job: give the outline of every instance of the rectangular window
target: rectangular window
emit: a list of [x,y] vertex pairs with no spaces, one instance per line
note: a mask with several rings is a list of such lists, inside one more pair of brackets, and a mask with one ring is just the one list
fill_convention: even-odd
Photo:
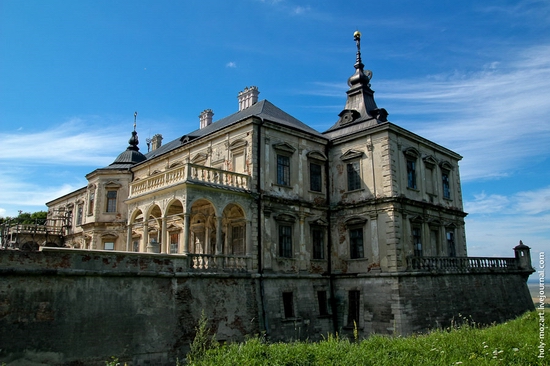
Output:
[[422,246],[421,229],[418,227],[414,227],[412,230],[414,256],[421,257],[422,255]]
[[450,258],[451,257],[456,257],[456,248],[454,236],[454,232],[452,231],[448,231],[446,234],[448,249]]
[[313,229],[312,230],[312,239],[313,259],[324,259],[324,230],[321,228],[315,228]]
[[133,251],[135,252],[139,252],[139,242],[138,240],[134,240],[133,243]]
[[104,245],[104,250],[114,250],[114,242],[105,242]]
[[233,226],[232,229],[232,245],[231,254],[236,255],[243,255],[245,254],[244,245],[245,233],[244,226],[240,225],[241,226]]
[[358,325],[359,321],[360,311],[360,291],[356,290],[352,290],[348,292],[348,317],[347,321],[349,326],[353,326]]
[[291,236],[292,228],[290,225],[279,225],[279,256],[281,257],[292,258],[292,234]]
[[319,315],[321,316],[328,315],[327,296],[327,295],[326,291],[317,291],[317,295],[319,308]]
[[284,292],[282,293],[283,297],[283,301],[284,313],[285,318],[293,318],[294,316],[293,294],[292,292]]
[[451,198],[450,185],[450,181],[449,177],[450,173],[447,171],[443,171],[442,174],[442,178],[443,196],[444,198],[449,199]]
[[417,188],[416,181],[416,162],[415,160],[407,159],[407,187],[410,188],[416,189]]
[[172,254],[176,254],[178,253],[179,245],[179,235],[176,231],[176,233],[170,233],[170,253]]
[[94,206],[95,196],[95,192],[90,192],[89,196],[88,207],[88,215],[92,215],[93,214]]
[[356,259],[365,257],[364,256],[363,233],[363,227],[353,228],[349,230],[350,244],[350,255],[351,259]]
[[78,226],[82,225],[83,206],[81,203],[79,206],[78,204],[77,210],[76,225],[78,225]]
[[348,192],[349,191],[357,190],[361,188],[360,167],[358,160],[357,162],[347,163],[347,167]]
[[117,191],[108,191],[107,194],[107,203],[106,212],[112,213],[117,211],[116,205],[117,201]]
[[281,185],[290,186],[290,158],[286,156],[281,155],[277,155],[277,184]]
[[313,163],[310,163],[310,189],[311,191],[320,192],[322,191],[322,169],[321,165]]

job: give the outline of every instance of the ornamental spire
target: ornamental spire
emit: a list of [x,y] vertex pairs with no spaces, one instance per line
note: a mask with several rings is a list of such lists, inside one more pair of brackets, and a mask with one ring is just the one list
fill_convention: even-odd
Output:
[[356,61],[354,66],[356,70],[355,74],[351,76],[348,80],[348,85],[351,87],[357,84],[363,84],[370,87],[370,80],[372,77],[372,71],[368,70],[364,70],[364,65],[361,58],[361,43],[360,45],[361,38],[361,34],[358,30],[354,32],[354,39],[356,43],[357,49],[356,57]]
[[132,135],[129,141],[129,145],[131,146],[128,146],[127,150],[130,150],[139,151],[139,147],[138,146],[139,142],[136,129],[137,123],[137,110],[134,114],[134,122],[133,126],[134,128],[132,132]]

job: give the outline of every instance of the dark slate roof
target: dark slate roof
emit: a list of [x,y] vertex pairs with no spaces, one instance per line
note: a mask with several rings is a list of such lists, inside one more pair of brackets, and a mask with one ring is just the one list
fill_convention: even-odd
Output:
[[148,160],[161,155],[179,147],[195,139],[206,136],[241,121],[254,116],[272,122],[301,131],[326,139],[322,134],[282,110],[265,99],[256,103],[250,107],[219,120],[201,129],[198,129],[190,133],[161,146],[161,147],[144,155]]

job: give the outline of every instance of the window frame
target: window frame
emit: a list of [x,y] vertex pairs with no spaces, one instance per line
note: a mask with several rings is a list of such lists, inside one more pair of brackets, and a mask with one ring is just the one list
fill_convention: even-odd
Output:
[[450,170],[444,169],[443,168],[441,172],[442,182],[442,197],[445,199],[450,200],[451,198],[451,174]]
[[416,257],[422,257],[423,255],[422,234],[422,230],[421,226],[417,225],[413,225],[412,229],[411,230],[411,234],[413,246],[413,255]]
[[451,257],[456,257],[457,255],[456,247],[455,230],[447,227],[445,236],[447,244],[447,248],[448,256]]
[[93,215],[95,200],[95,190],[93,190],[89,192],[88,203],[88,212],[87,214],[88,216]]
[[[277,178],[276,176],[277,185],[288,187],[291,187],[290,180],[291,179],[290,175],[291,157],[286,154],[277,153],[276,157],[277,161]],[[283,165],[283,159],[287,163]]]
[[76,226],[81,226],[83,221],[83,204],[81,203],[80,202],[77,206],[76,224]]
[[[103,243],[103,250],[115,250],[115,242],[113,241],[108,241],[106,239]],[[107,245],[110,244],[112,245],[112,248],[107,248]]]
[[[310,191],[321,193],[323,192],[323,165],[317,162],[310,161],[309,166],[309,172],[310,188],[309,186]],[[313,166],[318,167],[318,172],[313,172]],[[317,186],[318,184],[318,188],[317,190]]]
[[[118,190],[110,189],[109,188],[106,192],[106,205],[105,212],[108,213],[114,213],[118,212],[117,209],[117,202]],[[114,193],[114,197],[112,196]]]
[[317,260],[325,260],[325,238],[324,240],[325,234],[325,228],[317,226],[313,226],[311,229],[312,256],[312,259]]
[[406,161],[407,171],[407,188],[412,189],[418,189],[417,186],[417,182],[416,161],[418,160],[411,158],[413,157],[407,157]]
[[[286,258],[293,258],[292,247],[292,239],[293,225],[290,223],[278,223],[278,243],[279,249],[278,251],[279,257]],[[284,230],[288,230],[288,232],[283,232]]]
[[[364,225],[362,224],[360,225],[353,225],[348,227],[348,232],[350,248],[350,259],[365,259],[365,244]],[[361,235],[359,236],[352,235],[352,233],[357,233]],[[360,237],[361,241],[359,244],[357,241]]]
[[348,192],[362,189],[361,169],[361,165],[360,160],[350,161],[346,162],[346,167],[347,189]]

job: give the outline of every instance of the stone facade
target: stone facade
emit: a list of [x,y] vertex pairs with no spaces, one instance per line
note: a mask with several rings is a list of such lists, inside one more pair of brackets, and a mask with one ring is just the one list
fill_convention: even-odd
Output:
[[[117,288],[125,289],[115,301],[129,302],[127,312],[139,314],[144,328],[163,339],[155,349],[175,355],[174,346],[190,341],[174,328],[174,318],[191,325],[203,308],[216,325],[219,339],[241,340],[244,334],[263,332],[272,340],[319,339],[328,332],[351,333],[356,324],[361,338],[373,333],[408,334],[447,324],[460,313],[476,315],[476,321],[488,323],[513,317],[533,308],[524,283],[531,271],[527,246],[516,246],[516,258],[467,258],[458,154],[387,121],[388,111],[377,107],[370,84],[372,73],[361,64],[359,35],[355,73],[349,78],[346,104],[335,125],[321,134],[266,100],[258,100],[259,89],[253,86],[239,93],[239,112],[212,122],[212,109],[200,114],[200,128],[163,145],[157,134],[151,152],[140,154],[135,127],[127,149],[112,164],[87,175],[88,186],[48,203],[49,216],[72,211],[70,230],[65,237],[65,246],[82,251],[49,251],[53,262],[67,256],[66,270],[47,275],[80,274],[71,278],[82,297],[71,300],[74,306],[93,299],[85,291],[114,296]],[[12,280],[33,283],[22,297],[50,298],[24,272],[12,269]],[[150,341],[133,335],[134,324],[124,324],[127,342]],[[156,286],[163,290],[150,302],[144,298]],[[6,309],[12,309],[16,300],[5,292]],[[81,267],[87,255],[97,267]],[[476,309],[483,304],[486,310],[497,305],[497,313]],[[142,293],[134,298],[129,288]],[[158,317],[163,305],[168,313]],[[154,328],[161,317],[161,329]],[[128,269],[120,273],[122,263]],[[130,347],[126,354],[138,351]]]

